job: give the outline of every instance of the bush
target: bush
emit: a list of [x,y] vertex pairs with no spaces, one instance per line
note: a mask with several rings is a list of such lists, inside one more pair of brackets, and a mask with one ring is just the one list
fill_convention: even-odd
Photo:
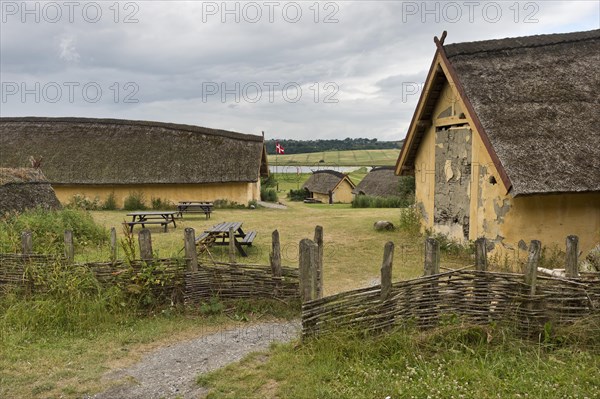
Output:
[[101,244],[108,241],[108,231],[94,222],[90,214],[85,210],[67,208],[62,210],[50,211],[39,208],[18,214],[11,214],[0,220],[0,252],[11,253],[20,252],[21,232],[28,230],[33,232],[34,252],[42,253],[62,254],[64,249],[64,230],[72,230],[75,247],[79,248]]
[[213,201],[213,208],[216,209],[243,209],[247,207],[234,201],[232,201],[225,199],[216,199],[218,200]]
[[129,196],[126,197],[124,201],[124,209],[129,211],[138,210],[146,210],[147,208],[145,201],[145,197],[143,191],[137,191],[135,192],[130,192]]
[[269,188],[273,188],[277,186],[278,183],[274,176],[274,174],[271,174],[266,178],[261,179],[261,187]]
[[261,187],[261,201],[276,202],[278,201],[278,196],[276,190],[271,188],[265,188]]
[[414,176],[399,176],[399,193],[402,198],[404,198],[412,203],[414,200],[416,185]]
[[406,202],[403,198],[395,197],[378,197],[363,195],[355,195],[352,201],[352,208],[398,208],[407,206]]
[[89,210],[97,210],[101,209],[99,197],[96,197],[92,200],[85,196],[80,194],[76,194],[71,198],[67,204],[67,207],[72,209]]
[[160,198],[152,197],[151,200],[151,206],[153,210],[171,210],[175,209],[175,208],[174,204],[170,201],[168,200],[164,200]]
[[421,216],[417,206],[414,205],[407,208],[401,210],[400,217],[399,228],[410,235],[417,237],[420,236]]
[[111,192],[108,196],[104,202],[102,206],[102,210],[115,210],[117,209],[117,205],[115,196],[114,192]]
[[304,201],[307,197],[307,192],[305,189],[301,189],[293,190],[295,189],[290,189],[290,190],[287,197],[292,201]]

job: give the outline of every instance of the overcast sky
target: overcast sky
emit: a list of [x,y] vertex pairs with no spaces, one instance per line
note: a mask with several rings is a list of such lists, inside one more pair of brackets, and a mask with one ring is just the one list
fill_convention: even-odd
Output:
[[78,116],[150,120],[191,124],[255,134],[265,131],[266,138],[290,138],[299,139],[365,137],[396,141],[404,137],[435,50],[434,36],[448,30],[447,43],[540,34],[600,29],[600,1],[475,2],[326,1],[186,2],[173,1],[91,2],[27,2],[2,0],[0,42],[1,116]]

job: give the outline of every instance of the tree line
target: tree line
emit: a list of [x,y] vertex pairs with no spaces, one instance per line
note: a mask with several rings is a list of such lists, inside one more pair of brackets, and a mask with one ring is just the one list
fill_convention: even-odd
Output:
[[400,149],[403,141],[378,141],[377,139],[361,138],[347,138],[343,140],[335,139],[303,140],[284,139],[278,140],[265,140],[268,155],[269,154],[275,154],[276,141],[285,148],[285,154],[289,154],[310,153],[328,151],[363,150],[388,149]]

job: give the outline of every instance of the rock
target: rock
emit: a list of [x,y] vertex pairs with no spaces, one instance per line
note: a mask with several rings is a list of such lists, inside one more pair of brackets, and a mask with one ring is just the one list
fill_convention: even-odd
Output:
[[248,207],[251,209],[255,209],[256,207],[256,206],[252,204]]
[[394,226],[391,222],[387,221],[378,221],[374,223],[374,227],[376,231],[389,231],[394,230]]

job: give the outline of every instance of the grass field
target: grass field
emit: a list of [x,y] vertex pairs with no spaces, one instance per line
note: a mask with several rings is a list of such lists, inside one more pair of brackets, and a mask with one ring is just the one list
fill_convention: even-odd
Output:
[[[277,165],[304,165],[308,166],[313,165],[346,166],[391,166],[395,164],[400,152],[399,149],[390,149],[386,150],[329,151],[324,152],[282,155],[277,155]],[[270,165],[275,165],[276,155],[269,155],[268,160]]]

